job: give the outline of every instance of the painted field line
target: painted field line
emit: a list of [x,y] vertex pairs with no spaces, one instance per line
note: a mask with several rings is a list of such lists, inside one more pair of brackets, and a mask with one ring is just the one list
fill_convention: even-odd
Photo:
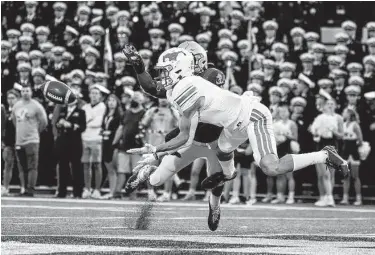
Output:
[[[279,205],[254,205],[250,206],[244,205],[231,205],[225,204],[220,207],[230,209],[251,210],[257,209],[278,210],[290,210],[313,211],[324,211],[347,212],[370,213],[375,213],[375,206],[368,206],[368,210],[367,208],[344,207],[326,208],[315,207],[310,204],[303,205],[299,206]],[[47,202],[85,204],[100,204],[123,205],[143,205],[146,201],[115,201],[89,200],[79,199],[81,200],[73,199],[66,199],[44,198],[33,198],[11,197],[4,197],[0,199],[3,201],[14,201],[21,202],[19,201],[36,202]],[[189,203],[179,202],[164,202],[162,203],[155,203],[156,206],[165,207],[207,207],[206,203],[193,202]]]
[[[113,235],[95,235],[79,234],[69,235],[35,234],[13,235],[12,234],[8,235],[3,235],[3,237],[50,237],[83,238],[87,238],[110,239],[125,239],[123,240],[132,239],[149,239],[172,238],[195,238],[199,239],[203,238],[213,238],[218,237],[223,238],[228,237],[228,234],[218,235],[207,234],[201,235],[194,234],[184,235],[179,234],[171,235],[143,235],[135,236]],[[265,233],[261,234],[229,234],[230,238],[263,238],[276,237],[299,236],[303,237],[303,236],[326,237],[330,238],[351,237],[366,237],[371,238],[375,237],[373,233],[363,233],[349,234],[345,233],[331,234],[325,234],[287,233],[282,233],[276,234]],[[211,233],[208,229],[206,230]]]
[[[55,206],[35,205],[3,205],[0,207],[5,208],[28,208],[37,209],[58,210],[92,210],[99,211],[120,212],[132,212],[137,213],[139,209],[138,208],[132,209],[121,207],[75,207],[77,206],[69,207]],[[176,214],[178,213],[174,211],[166,210],[166,211],[159,208],[157,208],[153,209],[154,212],[158,212],[172,214]]]

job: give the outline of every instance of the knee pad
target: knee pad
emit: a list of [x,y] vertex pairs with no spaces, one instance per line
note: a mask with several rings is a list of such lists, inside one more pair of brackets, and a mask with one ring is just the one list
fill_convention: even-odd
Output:
[[214,196],[219,197],[221,195],[224,188],[224,185],[222,185],[217,187],[213,189],[211,190],[213,191],[211,191]]

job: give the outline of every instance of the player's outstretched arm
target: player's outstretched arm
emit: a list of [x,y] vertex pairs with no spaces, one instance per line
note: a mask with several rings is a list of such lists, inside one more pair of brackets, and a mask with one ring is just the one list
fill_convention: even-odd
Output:
[[145,70],[145,66],[142,58],[133,45],[126,45],[123,50],[124,55],[125,55],[128,60],[128,62],[132,65],[134,69],[137,74],[137,78],[139,83],[141,87],[144,91],[152,96],[160,98],[165,98],[166,94],[165,90],[157,90],[157,86],[156,82],[152,79],[151,75]]
[[204,97],[200,97],[194,104],[183,112],[179,123],[180,133],[174,138],[167,142],[156,147],[156,152],[172,151],[185,145],[187,146],[192,143],[198,123],[198,112],[204,102]]

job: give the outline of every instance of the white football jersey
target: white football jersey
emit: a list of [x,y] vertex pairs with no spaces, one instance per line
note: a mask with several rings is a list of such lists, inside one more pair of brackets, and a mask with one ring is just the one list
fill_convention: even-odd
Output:
[[204,105],[199,112],[199,122],[208,123],[226,128],[238,120],[238,119],[241,114],[242,107],[243,105],[241,96],[220,88],[199,76],[191,76],[184,78],[173,87],[173,89],[167,91],[167,98],[178,110],[181,114],[190,107],[201,97],[205,97]]

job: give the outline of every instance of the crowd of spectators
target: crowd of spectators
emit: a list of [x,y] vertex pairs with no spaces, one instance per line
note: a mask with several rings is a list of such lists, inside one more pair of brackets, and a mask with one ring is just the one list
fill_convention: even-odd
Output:
[[[2,2],[1,82],[2,104],[2,140],[4,167],[2,195],[8,194],[16,157],[22,195],[33,195],[39,169],[38,183],[51,185],[57,176],[58,186],[56,197],[66,197],[68,184],[72,184],[74,197],[103,198],[100,191],[104,179],[108,179],[110,191],[104,198],[121,197],[121,189],[139,158],[126,153],[127,149],[139,146],[146,140],[146,132],[160,134],[160,126],[156,128],[151,125],[140,128],[168,106],[141,92],[134,71],[120,50],[130,42],[136,47],[144,60],[147,71],[154,75],[153,68],[160,53],[185,41],[194,40],[207,50],[209,62],[226,74],[225,88],[237,94],[250,90],[262,98],[262,102],[269,107],[274,115],[279,154],[293,152],[308,152],[327,144],[335,145],[344,157],[350,158],[356,194],[356,204],[361,204],[361,185],[359,172],[364,171],[372,178],[375,155],[373,151],[365,162],[360,160],[357,149],[366,141],[375,149],[375,7],[373,3],[273,2],[135,2],[39,2],[35,1],[15,2]],[[224,198],[231,203],[238,203],[242,179],[242,189],[249,204],[256,203],[256,166],[252,163],[251,148],[245,143],[237,152],[237,167],[242,171],[233,183],[232,198],[228,197],[232,183],[226,185]],[[45,80],[59,79],[71,86],[80,98],[76,104],[65,106],[55,106],[43,97],[40,88]],[[288,203],[294,203],[295,186],[304,181],[305,177],[290,175],[276,177],[277,199],[272,200],[274,178],[267,178],[267,195],[263,202],[285,203],[284,194],[288,186]],[[336,181],[333,172],[317,166],[318,185],[320,198],[317,205],[334,205],[332,193]],[[192,171],[191,186],[185,200],[194,199],[200,170],[205,161],[196,161]],[[348,203],[350,180],[345,180],[342,203]],[[172,189],[166,187],[162,201],[172,198]],[[154,191],[149,188],[149,197],[155,197]],[[332,28],[325,35],[322,27]],[[175,183],[180,184],[181,180],[176,177]],[[168,129],[174,126],[168,122]],[[168,131],[164,126],[162,134]]]

